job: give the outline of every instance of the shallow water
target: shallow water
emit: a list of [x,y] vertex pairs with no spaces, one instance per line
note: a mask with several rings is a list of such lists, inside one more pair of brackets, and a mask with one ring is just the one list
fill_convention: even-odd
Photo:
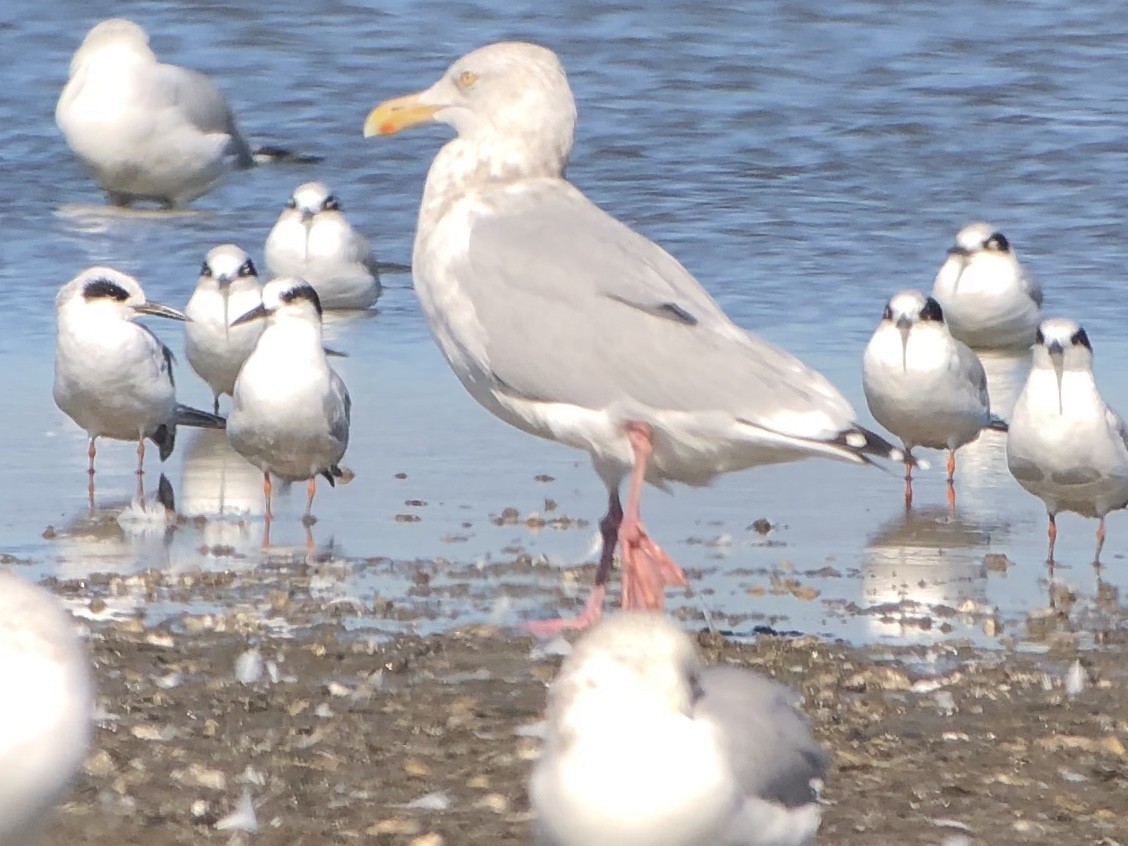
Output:
[[[313,15],[308,4],[33,3],[13,0],[0,11],[0,42],[9,57],[7,104],[18,112],[0,126],[6,165],[0,349],[6,458],[0,490],[0,548],[40,576],[170,569],[255,568],[263,564],[260,480],[220,439],[187,431],[165,468],[182,514],[209,518],[170,530],[128,507],[133,488],[133,446],[106,442],[99,448],[98,513],[92,523],[86,506],[85,437],[51,402],[54,292],[83,267],[102,262],[138,275],[152,299],[184,305],[205,250],[222,241],[236,241],[260,261],[263,240],[294,185],[315,177],[331,185],[385,262],[408,262],[424,171],[447,132],[441,127],[368,142],[359,134],[366,112],[381,99],[427,86],[462,51],[504,37],[542,41],[560,52],[577,96],[581,120],[569,177],[606,208],[672,250],[740,323],[782,344],[830,376],[869,423],[860,388],[861,352],[890,292],[928,287],[958,227],[980,217],[996,223],[1044,285],[1048,311],[1081,319],[1095,344],[1097,373],[1109,401],[1126,410],[1122,208],[1128,180],[1125,19],[1117,3],[911,3],[767,4],[652,9],[641,3],[510,4],[504,13],[465,3],[336,3]],[[919,478],[915,512],[903,514],[900,474],[815,461],[745,472],[704,490],[647,491],[643,510],[652,532],[694,576],[695,594],[677,599],[742,632],[758,624],[864,640],[967,637],[990,645],[1004,635],[1036,641],[1038,612],[1049,604],[1043,508],[1006,474],[1002,437],[989,433],[961,454],[958,512],[948,516],[939,469]],[[347,562],[334,589],[364,601],[407,594],[412,576],[395,562],[444,558],[438,578],[526,553],[553,566],[587,561],[605,495],[584,456],[506,428],[467,398],[429,339],[406,275],[389,275],[376,315],[332,324],[328,332],[354,400],[352,441],[345,462],[358,476],[349,486],[319,492],[312,535],[321,553]],[[271,166],[236,175],[185,214],[110,214],[53,127],[52,114],[71,53],[89,26],[110,14],[130,15],[148,29],[159,56],[215,75],[251,138],[325,157],[317,167]],[[1095,523],[1067,515],[1060,520],[1058,576],[1078,595],[1068,625],[1098,635],[1107,606],[1127,584],[1128,520],[1112,515],[1101,586],[1090,566]],[[543,591],[516,591],[501,577],[486,595],[432,610],[512,621],[554,612],[547,597],[561,575],[548,566],[522,578]],[[303,491],[295,491],[274,523],[272,559],[304,554]],[[995,411],[1007,414],[1027,365],[1022,358],[988,360]],[[591,521],[586,527],[542,530],[490,522],[506,508]],[[182,363],[180,400],[208,408],[206,387]],[[179,612],[183,601],[164,596],[139,599],[150,618]],[[153,328],[178,351],[181,328],[158,320]],[[749,527],[759,517],[776,526],[765,538]],[[1006,555],[1014,564],[985,566],[987,552]],[[156,491],[157,466],[151,457],[146,492]]]

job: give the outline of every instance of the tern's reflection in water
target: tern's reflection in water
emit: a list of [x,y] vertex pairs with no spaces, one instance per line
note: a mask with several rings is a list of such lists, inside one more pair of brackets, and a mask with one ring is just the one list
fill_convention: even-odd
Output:
[[223,431],[199,430],[194,432],[185,449],[180,497],[180,512],[187,518],[204,518],[206,522],[203,527],[204,543],[213,554],[250,553],[258,548],[262,539],[262,522],[257,519],[264,514],[261,472],[235,452]]
[[921,509],[907,510],[886,522],[867,542],[862,606],[871,620],[870,626],[874,635],[912,641],[931,641],[947,635],[937,628],[958,612],[974,615],[987,610],[986,577],[983,558],[991,539],[992,527],[959,513],[953,514],[944,507],[928,507]]

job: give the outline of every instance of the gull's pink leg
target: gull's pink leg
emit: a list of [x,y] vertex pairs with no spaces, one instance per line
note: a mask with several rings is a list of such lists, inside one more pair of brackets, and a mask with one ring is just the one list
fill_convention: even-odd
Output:
[[565,630],[585,630],[601,619],[606,591],[606,584],[610,571],[623,513],[621,504],[617,490],[612,489],[609,493],[608,511],[600,521],[602,548],[600,560],[596,573],[593,588],[584,610],[575,618],[563,618],[529,622],[526,627],[529,632],[535,636],[544,638],[554,636]]
[[653,450],[651,427],[644,423],[633,422],[626,425],[626,429],[634,457],[627,507],[619,531],[619,543],[622,562],[622,608],[627,609],[660,610],[664,607],[664,590],[667,585],[684,587],[688,584],[684,572],[648,535],[641,521],[640,508],[641,494],[648,459]]

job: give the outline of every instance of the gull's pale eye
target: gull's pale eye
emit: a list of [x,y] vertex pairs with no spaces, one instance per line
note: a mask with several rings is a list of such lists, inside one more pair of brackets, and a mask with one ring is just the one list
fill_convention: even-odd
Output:
[[212,270],[207,262],[208,261],[204,261],[201,267],[200,272],[200,277],[211,278],[213,275]]
[[456,83],[460,89],[466,90],[473,86],[479,78],[479,75],[471,71],[467,70],[460,73],[456,79]]
[[1085,330],[1082,328],[1072,335],[1070,340],[1072,345],[1076,346],[1079,345],[1084,347],[1092,352],[1091,344]]
[[249,258],[240,266],[238,273],[239,277],[248,277],[257,276],[256,270],[250,258]]
[[884,309],[882,315],[882,319],[886,321],[891,321],[893,318],[893,314],[892,309],[890,304],[887,304]]
[[984,243],[985,249],[1000,252],[1009,252],[1009,242],[1001,232],[994,232]]
[[288,209],[296,209],[297,203],[295,199],[292,196],[287,202],[285,206]]
[[340,211],[340,205],[338,200],[334,195],[330,195],[322,202],[322,210],[333,211]]
[[943,315],[941,307],[937,301],[933,297],[928,297],[924,306],[919,313],[920,320],[927,321],[943,322]]

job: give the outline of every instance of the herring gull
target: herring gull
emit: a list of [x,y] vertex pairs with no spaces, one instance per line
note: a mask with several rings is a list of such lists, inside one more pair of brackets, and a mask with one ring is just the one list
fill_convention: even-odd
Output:
[[54,595],[10,572],[0,572],[0,773],[0,844],[29,844],[45,825],[47,812],[62,797],[82,766],[90,741],[94,701],[90,665],[71,618]]
[[953,336],[974,348],[989,349],[1025,349],[1031,345],[1041,316],[1043,293],[1038,283],[1019,261],[1006,237],[989,223],[975,222],[961,229],[935,279],[932,294],[942,307]]
[[[949,508],[955,507],[956,450],[976,439],[985,428],[1006,432],[1006,423],[991,414],[986,372],[978,356],[965,344],[951,336],[939,303],[919,291],[909,290],[896,293],[885,306],[881,319],[863,355],[863,386],[868,406],[876,421],[902,440],[907,457],[915,446],[948,450],[947,489]],[[905,505],[912,505],[912,461],[906,462]]]
[[1031,370],[1012,413],[1006,451],[1009,471],[1024,489],[1043,500],[1048,514],[1048,560],[1052,564],[1057,533],[1056,513],[1068,510],[1098,520],[1094,563],[1098,563],[1105,539],[1105,516],[1112,511],[1128,507],[1128,423],[1104,401],[1094,378],[1092,346],[1085,330],[1072,320],[1052,317],[1038,326]]
[[[843,396],[824,378],[791,355],[735,325],[689,272],[664,250],[597,207],[564,178],[576,116],[573,96],[558,57],[543,46],[516,42],[487,45],[462,57],[428,90],[382,103],[367,116],[364,135],[390,134],[427,121],[449,124],[458,135],[441,149],[430,167],[421,203],[412,261],[415,288],[430,329],[455,373],[478,402],[515,428],[588,451],[609,495],[609,508],[601,523],[603,548],[593,593],[582,616],[566,624],[587,625],[599,617],[614,547],[621,547],[624,608],[661,608],[664,585],[686,585],[683,572],[644,531],[639,508],[642,482],[704,485],[724,472],[819,455],[866,463],[870,454],[900,459],[900,451],[854,422],[855,413]],[[620,483],[629,475],[627,509],[619,502]]]
[[813,842],[822,816],[817,795],[829,761],[797,706],[797,694],[763,675],[733,666],[704,667],[690,639],[670,619],[655,613],[626,612],[610,616],[580,638],[549,690],[545,748],[531,778],[530,793],[539,843],[549,846],[687,846],[721,843],[737,846],[799,846]]
[[300,276],[314,286],[324,309],[367,309],[375,303],[381,292],[376,260],[368,239],[352,227],[342,210],[338,197],[320,182],[308,182],[295,189],[268,236],[265,247],[265,260],[268,268],[275,276]]
[[101,21],[91,29],[71,59],[69,78],[56,104],[56,122],[73,152],[88,168],[95,182],[105,191],[111,204],[128,205],[135,201],[154,201],[168,207],[180,207],[213,189],[231,168],[247,168],[255,164],[252,151],[240,133],[224,95],[205,74],[159,61],[150,48],[148,35],[142,27],[124,18]]

